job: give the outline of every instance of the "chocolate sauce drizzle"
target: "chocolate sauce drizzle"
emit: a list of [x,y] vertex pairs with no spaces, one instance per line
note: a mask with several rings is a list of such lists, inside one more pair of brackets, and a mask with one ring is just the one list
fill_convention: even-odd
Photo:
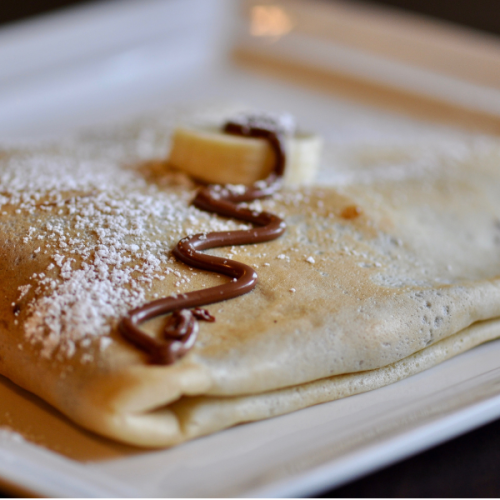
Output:
[[[281,187],[286,157],[284,138],[287,125],[267,116],[248,116],[243,119],[228,122],[223,129],[228,134],[265,139],[270,145],[275,155],[274,169],[265,180],[259,181],[241,191],[225,185],[213,185],[201,188],[191,203],[199,209],[254,224],[254,229],[217,232],[212,232],[183,238],[173,251],[174,256],[191,267],[226,275],[232,279],[228,283],[183,294],[177,294],[150,302],[129,312],[119,325],[119,330],[124,338],[149,355],[151,362],[155,364],[172,364],[192,348],[196,340],[198,329],[197,320],[216,321],[207,311],[198,307],[236,297],[248,293],[257,285],[257,275],[253,268],[237,261],[205,254],[200,251],[226,246],[250,244],[274,240],[286,231],[286,223],[276,215],[268,212],[256,212],[239,204],[272,195]],[[151,336],[139,329],[140,324],[155,317],[171,313],[160,340]]]

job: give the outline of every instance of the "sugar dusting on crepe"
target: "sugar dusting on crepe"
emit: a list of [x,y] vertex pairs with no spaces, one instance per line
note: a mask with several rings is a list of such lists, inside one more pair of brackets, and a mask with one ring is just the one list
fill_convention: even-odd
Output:
[[[500,147],[496,139],[439,133],[431,142],[428,136],[369,135],[355,130],[350,139],[331,137],[317,187],[285,190],[272,198],[254,203],[251,208],[273,211],[286,218],[289,231],[276,242],[213,250],[258,268],[259,284],[251,294],[210,307],[218,322],[200,327],[200,338],[188,355],[169,367],[149,366],[139,351],[119,340],[114,326],[125,310],[153,298],[218,284],[223,278],[192,269],[172,260],[169,253],[177,240],[191,233],[243,227],[237,223],[200,212],[189,205],[195,188],[188,179],[163,169],[173,120],[166,118],[96,133],[58,144],[4,149],[0,158],[0,233],[4,239],[0,287],[6,298],[0,346],[0,373],[57,407],[77,423],[109,437],[144,446],[167,446],[244,421],[264,418],[391,383],[498,336],[500,308],[500,208],[497,189]],[[358,216],[346,221],[342,211],[355,205]]]
[[[27,295],[31,297],[28,306],[29,316],[25,323],[25,335],[29,342],[42,345],[41,356],[50,358],[56,351],[59,356],[73,356],[77,345],[88,346],[92,338],[105,336],[119,317],[146,301],[145,291],[153,281],[174,280],[174,289],[190,281],[189,273],[183,275],[169,266],[171,247],[182,237],[193,232],[218,231],[248,227],[211,216],[188,205],[194,189],[177,188],[160,190],[144,179],[144,173],[124,166],[130,162],[144,163],[143,156],[154,152],[153,142],[148,143],[148,134],[142,129],[135,138],[133,155],[128,147],[105,147],[91,140],[85,148],[84,141],[56,148],[52,147],[20,152],[7,152],[2,159],[2,174],[0,178],[0,213],[22,215],[34,221],[21,241],[36,246],[34,253],[50,254],[52,261],[45,272],[32,274],[29,283],[19,286],[18,302]],[[42,210],[48,221],[38,225],[36,213]],[[105,349],[111,342],[109,338],[100,338],[100,346]],[[191,186],[186,179],[183,184]]]
[[[169,189],[167,180],[160,175],[161,189],[146,180],[144,174],[131,166],[164,157],[168,147],[168,138],[174,118],[170,117],[159,127],[154,125],[123,128],[110,134],[96,134],[86,140],[68,141],[61,146],[3,154],[0,181],[0,213],[13,212],[33,217],[39,209],[49,215],[50,222],[30,226],[22,241],[36,246],[34,253],[52,254],[52,262],[45,272],[33,274],[29,283],[19,286],[19,301],[28,296],[29,317],[25,323],[25,333],[27,341],[42,345],[41,356],[73,356],[77,345],[87,347],[94,338],[100,337],[100,346],[104,349],[111,343],[108,334],[118,318],[128,310],[145,302],[147,286],[157,280],[170,280],[174,291],[190,282],[190,274],[171,269],[170,250],[179,238],[193,233],[248,227],[208,215],[188,205],[194,191],[186,180],[182,189]],[[360,151],[358,143],[355,148],[329,148],[326,159],[333,166],[320,174],[321,181],[340,186],[356,182],[369,182],[375,178],[398,178],[423,174],[436,164],[436,159],[447,155],[441,144],[433,148],[413,148],[413,159],[408,157],[408,148],[404,148],[406,157],[398,157],[397,148],[380,153],[373,145],[363,152],[364,158],[358,155],[356,168],[353,152]],[[378,275],[378,281],[387,286],[403,286],[399,267],[393,278],[387,273]],[[276,198],[292,205],[303,201],[303,194],[291,192]],[[381,267],[380,261],[367,259],[366,253],[361,253],[360,267]],[[466,156],[471,152],[461,144],[458,149],[454,143],[446,149]],[[274,205],[272,201],[254,202],[254,209],[259,210]],[[314,266],[315,256],[304,254],[303,259]],[[290,261],[290,255],[280,254],[275,258]],[[231,248],[228,255],[237,255],[239,249]],[[341,246],[338,251],[351,251]],[[151,238],[152,230],[156,239]]]

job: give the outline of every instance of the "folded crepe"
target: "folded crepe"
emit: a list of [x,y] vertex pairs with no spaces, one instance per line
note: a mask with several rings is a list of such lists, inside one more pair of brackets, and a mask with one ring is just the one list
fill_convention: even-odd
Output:
[[[327,156],[317,187],[286,189],[269,199],[253,202],[252,207],[279,213],[289,224],[284,237],[272,242],[210,251],[253,266],[260,277],[256,288],[247,295],[206,307],[217,322],[200,324],[198,341],[187,355],[170,366],[151,365],[145,354],[121,338],[116,326],[127,311],[152,299],[220,284],[228,278],[190,268],[172,258],[171,251],[180,238],[194,233],[250,227],[244,224],[206,213],[189,205],[197,187],[187,178],[169,171],[162,160],[168,152],[169,127],[140,126],[112,136],[85,138],[56,145],[4,149],[0,154],[0,308],[0,373],[50,403],[83,427],[124,442],[145,446],[168,446],[240,423],[269,417],[380,387],[408,376],[500,335],[500,188],[500,149],[494,140],[468,149],[460,156],[448,153],[399,158],[395,167],[393,152],[382,151],[377,159],[360,150],[357,164],[344,172]],[[142,326],[152,335],[158,335],[166,318],[158,318]]]

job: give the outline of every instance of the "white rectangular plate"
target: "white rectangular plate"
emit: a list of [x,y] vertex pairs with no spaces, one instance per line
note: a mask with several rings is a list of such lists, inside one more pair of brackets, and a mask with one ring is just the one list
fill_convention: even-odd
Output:
[[[117,444],[84,431],[43,402],[0,377],[0,478],[6,486],[45,496],[81,497],[132,496],[284,496],[313,494],[397,460],[500,416],[500,342],[489,343],[412,378],[376,391],[317,406],[266,421],[242,425],[171,449],[158,451],[141,450]],[[242,102],[259,109],[286,110],[295,114],[304,126],[320,131],[331,144],[395,144],[421,140],[445,144],[460,137],[460,133],[357,106],[286,84],[258,77],[231,65],[226,55],[228,37],[236,25],[233,2],[210,0],[143,0],[102,3],[4,29],[0,34],[0,66],[4,74],[0,83],[0,142],[57,135],[80,128],[117,120],[181,103],[195,104]]]

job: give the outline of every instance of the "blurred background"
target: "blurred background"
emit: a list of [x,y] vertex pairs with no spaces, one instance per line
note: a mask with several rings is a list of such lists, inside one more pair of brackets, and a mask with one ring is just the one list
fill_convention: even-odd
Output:
[[[176,93],[158,88],[157,103],[172,104],[166,101],[168,93],[179,101],[192,98],[187,88],[195,77],[186,73],[204,65],[209,78],[219,75],[221,80],[196,90],[201,100],[213,100],[228,80],[222,73],[245,67],[253,73],[331,95],[341,99],[422,119],[488,133],[500,134],[500,23],[494,0],[308,0],[243,0],[239,1],[115,0],[102,1],[50,0],[25,0],[0,4],[0,89],[0,103],[9,125],[7,129],[0,128],[0,133],[14,136],[18,128],[27,133],[25,114],[36,108],[26,104],[36,93],[39,106],[50,108],[52,122],[42,128],[59,132],[62,121],[71,114],[69,107],[93,94],[95,98],[104,85],[116,88],[108,99],[124,99],[125,92],[134,95],[129,108],[131,114],[144,108],[132,86],[143,90],[139,80],[148,80],[149,87],[169,74],[178,74]],[[75,110],[71,112],[80,119],[79,126],[93,125],[84,117],[93,113],[88,109]],[[66,83],[64,93],[60,81],[64,76]],[[33,135],[42,131],[33,124]],[[182,79],[183,93],[178,89]],[[231,93],[233,86],[223,90]]]
[[[385,5],[404,10],[431,16],[437,18],[491,33],[500,34],[500,17],[498,13],[499,6],[497,0],[365,0],[364,3]],[[56,10],[68,6],[77,4],[92,3],[87,0],[18,0],[14,1],[4,1],[0,7],[0,23],[7,23],[39,14]]]

